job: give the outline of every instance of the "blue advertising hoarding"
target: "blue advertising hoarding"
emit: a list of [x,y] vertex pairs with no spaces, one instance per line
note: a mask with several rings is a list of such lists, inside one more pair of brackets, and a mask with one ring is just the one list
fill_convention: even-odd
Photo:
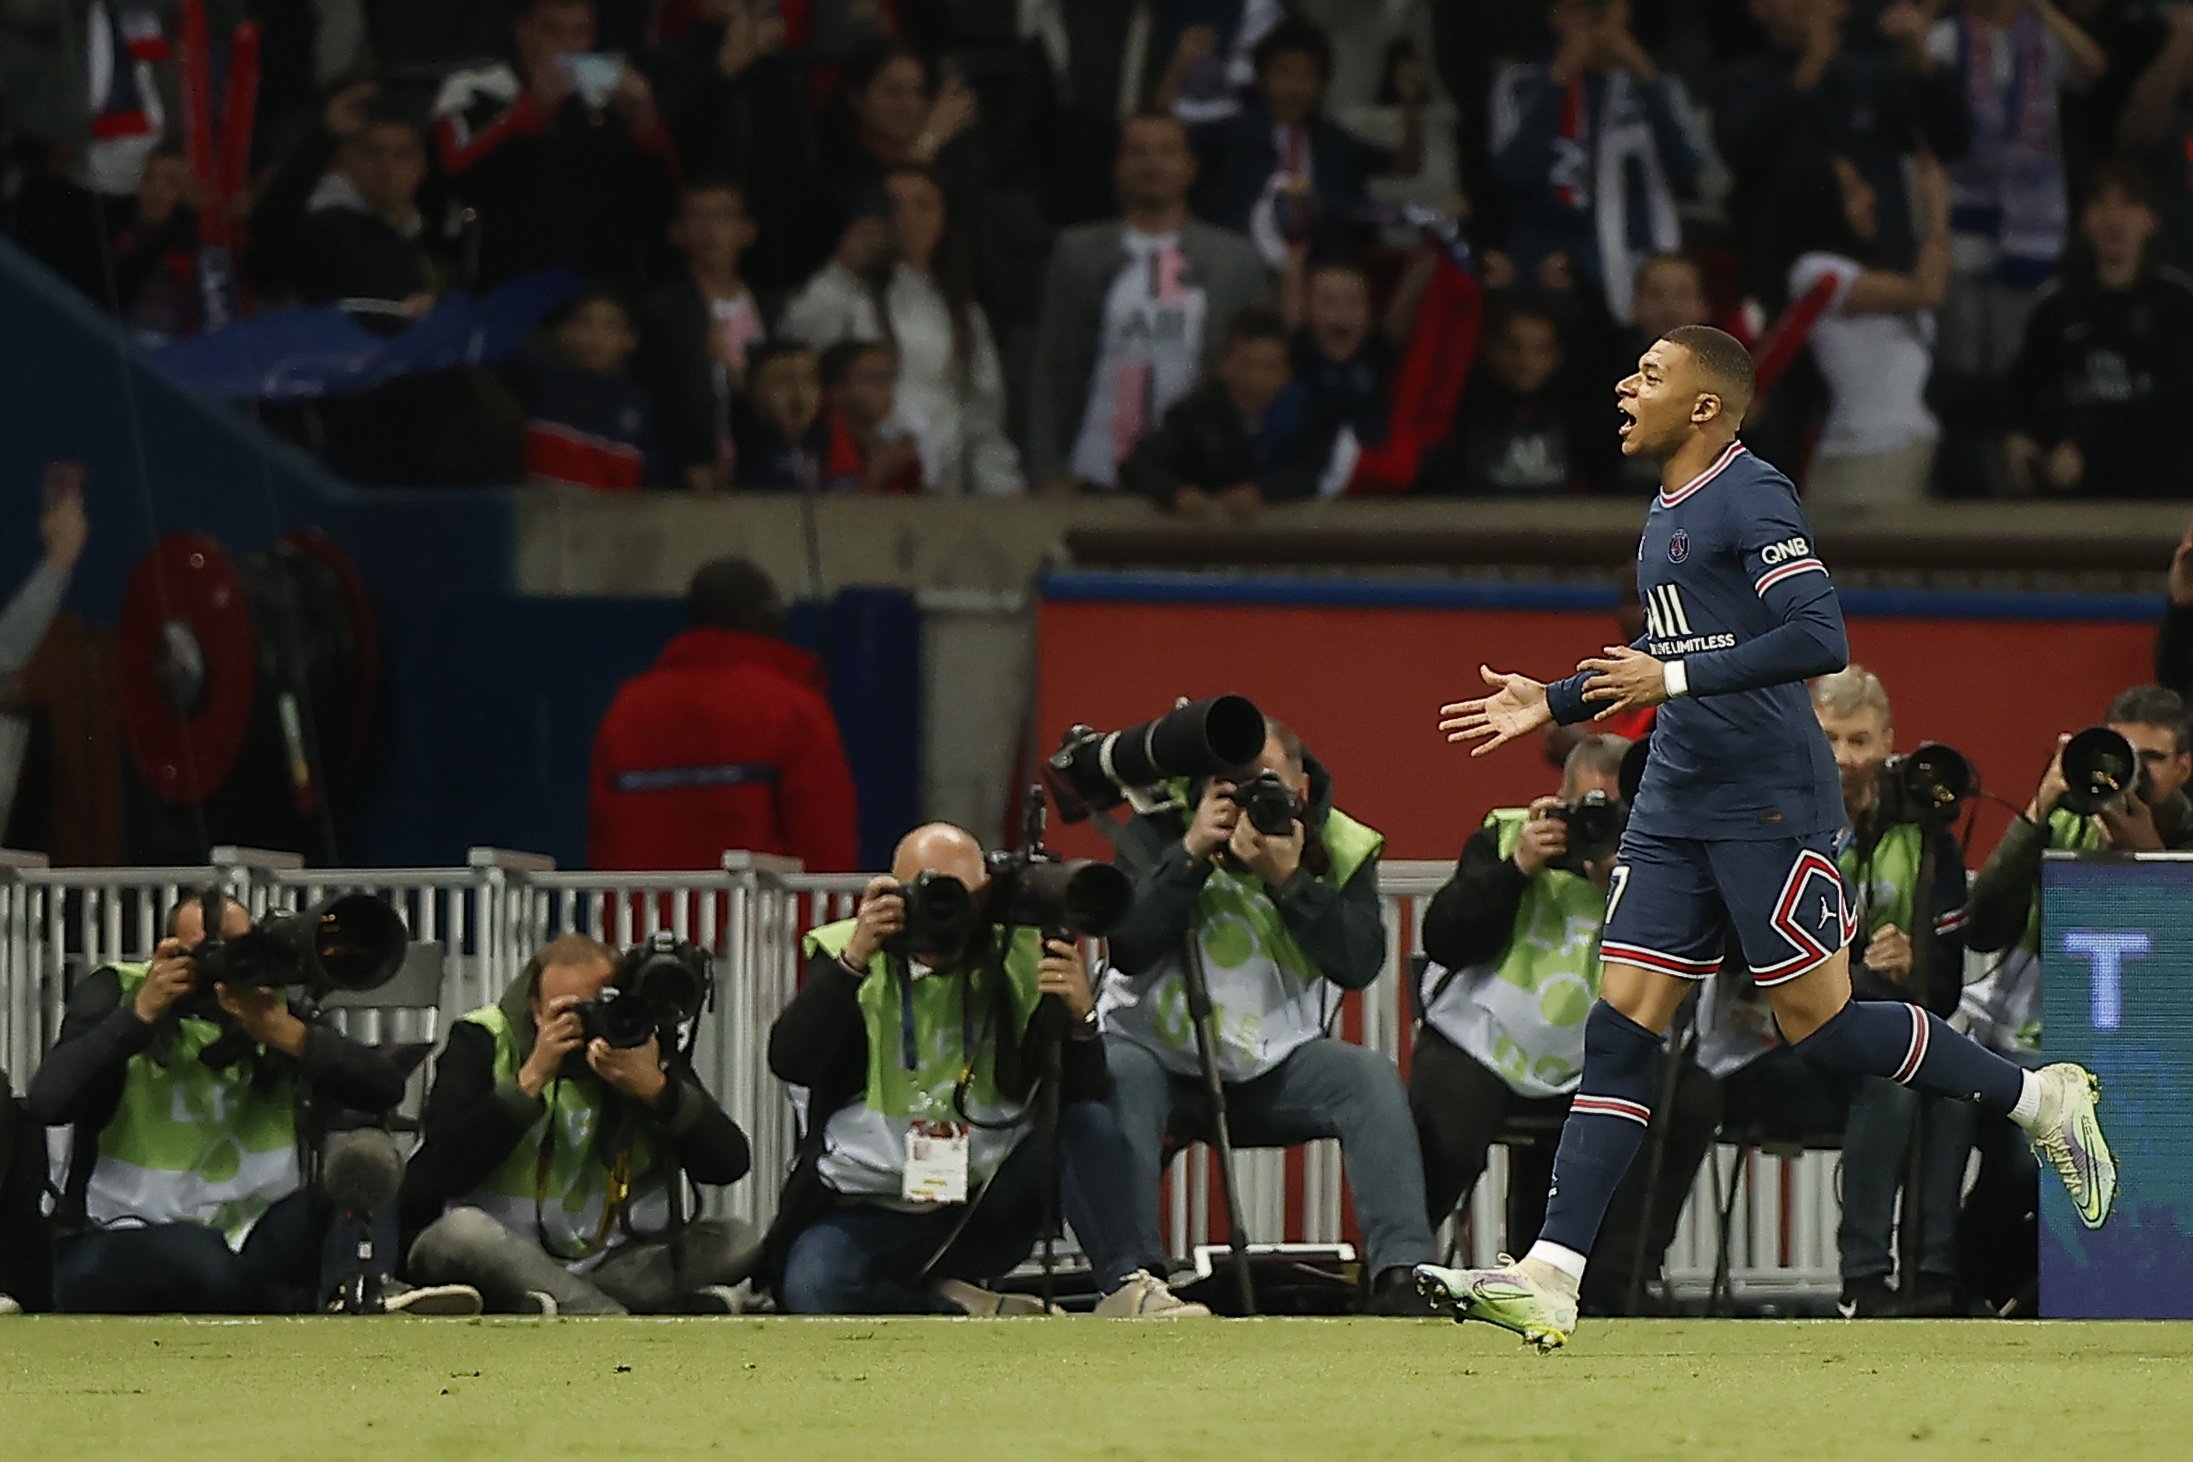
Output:
[[2103,1092],[2100,1114],[2119,1166],[2121,1186],[2114,1215],[2102,1230],[2087,1231],[2052,1177],[2041,1181],[2041,1307],[2046,1316],[2068,1318],[2193,1318],[2193,855],[2144,855],[2138,858],[2106,855],[2050,856],[2043,870],[2043,1048],[2047,1061],[2076,1061],[2098,1074]]

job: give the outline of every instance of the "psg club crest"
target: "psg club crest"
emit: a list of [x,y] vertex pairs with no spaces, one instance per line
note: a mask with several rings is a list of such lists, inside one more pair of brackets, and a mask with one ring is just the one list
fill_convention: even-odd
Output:
[[1686,530],[1676,529],[1671,536],[1668,547],[1668,559],[1674,563],[1682,563],[1687,559],[1689,551],[1689,538]]

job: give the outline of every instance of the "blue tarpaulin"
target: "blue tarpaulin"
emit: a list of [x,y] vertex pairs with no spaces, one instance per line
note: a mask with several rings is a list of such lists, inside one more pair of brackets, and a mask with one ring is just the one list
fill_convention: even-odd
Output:
[[498,360],[512,352],[529,330],[579,288],[576,277],[565,271],[545,271],[510,281],[484,300],[459,292],[443,298],[429,314],[397,335],[376,335],[337,305],[276,310],[200,335],[156,346],[148,352],[151,363],[196,392],[221,399],[284,402],[357,394],[401,375]]

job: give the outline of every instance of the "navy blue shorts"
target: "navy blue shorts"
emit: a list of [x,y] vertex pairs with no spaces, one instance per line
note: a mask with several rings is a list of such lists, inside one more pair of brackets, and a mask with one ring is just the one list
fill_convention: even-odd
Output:
[[1704,979],[1720,970],[1726,940],[1735,939],[1756,984],[1765,988],[1792,980],[1831,958],[1852,940],[1853,922],[1846,886],[1834,860],[1832,834],[1782,839],[1707,841],[1654,835],[1631,826],[1623,836],[1609,885],[1608,909],[1600,949],[1602,959],[1689,979]]

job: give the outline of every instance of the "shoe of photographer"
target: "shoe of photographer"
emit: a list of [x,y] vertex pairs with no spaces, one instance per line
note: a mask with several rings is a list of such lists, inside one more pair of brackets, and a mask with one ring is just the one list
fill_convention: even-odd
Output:
[[23,1313],[21,1304],[6,1294],[0,1294],[0,1316],[19,1315]]
[[[1047,1313],[1041,1300],[1036,1296],[987,1290],[966,1282],[946,1279],[934,1282],[931,1292],[957,1306],[973,1318],[1012,1318],[1042,1316]],[[1064,1313],[1053,1307],[1051,1313]]]
[[1185,1319],[1210,1317],[1211,1311],[1203,1304],[1180,1300],[1164,1282],[1145,1270],[1137,1270],[1116,1289],[1102,1298],[1092,1312],[1100,1318],[1151,1319]]
[[477,1316],[483,1311],[482,1298],[478,1290],[469,1285],[455,1284],[416,1286],[393,1280],[387,1282],[382,1296],[387,1313],[403,1313],[425,1316]]
[[746,1294],[737,1287],[726,1285],[709,1285],[693,1290],[684,1296],[680,1308],[682,1313],[693,1315],[738,1315],[746,1313],[749,1303]]
[[1944,1276],[1921,1273],[1909,1293],[1903,1296],[1898,1311],[1903,1316],[1918,1318],[1966,1318],[1972,1316],[1972,1308],[1964,1301],[1954,1280]]
[[1838,1311],[1844,1319],[1869,1319],[1892,1318],[1907,1313],[1899,1308],[1897,1291],[1882,1276],[1866,1276],[1845,1281],[1837,1303]]
[[1379,1276],[1365,1311],[1369,1316],[1399,1318],[1440,1318],[1441,1313],[1419,1289],[1412,1270],[1406,1266],[1388,1270]]
[[540,1290],[527,1290],[520,1298],[513,1312],[519,1315],[540,1318],[557,1318],[559,1311],[557,1302],[551,1294]]

